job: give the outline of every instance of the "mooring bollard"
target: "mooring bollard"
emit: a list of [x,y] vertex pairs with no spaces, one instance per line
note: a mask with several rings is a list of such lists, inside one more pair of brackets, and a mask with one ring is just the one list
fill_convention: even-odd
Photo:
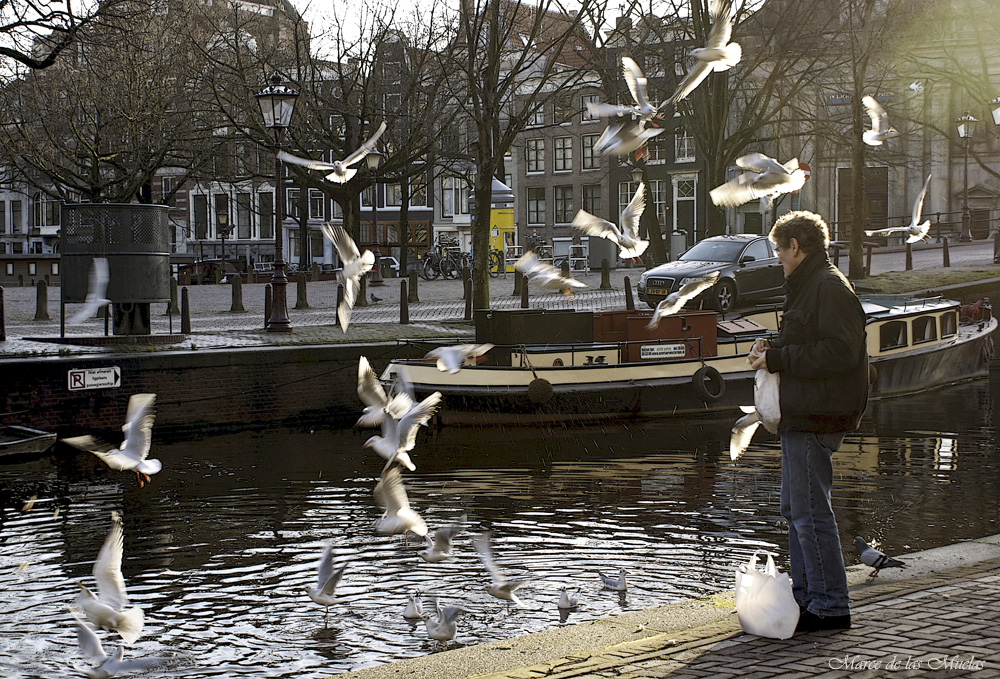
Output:
[[409,323],[408,305],[409,301],[407,291],[407,282],[405,278],[400,281],[400,324],[404,325]]
[[913,266],[912,259],[912,243],[905,243],[905,270],[908,271],[912,270]]
[[521,307],[519,308],[525,309],[529,308],[529,284],[527,280],[523,280],[521,287]]
[[473,282],[471,276],[464,279],[465,310],[464,313],[464,318],[467,322],[472,319],[472,300]]
[[264,328],[266,329],[269,322],[272,309],[273,298],[272,295],[272,286],[270,282],[264,285]]
[[630,282],[630,277],[626,275],[623,280],[625,292],[625,296],[626,310],[633,311],[635,308],[633,296],[633,293]]
[[943,261],[942,266],[946,268],[950,267],[949,243],[947,235],[942,240],[942,253]]
[[189,334],[191,331],[191,325],[189,301],[189,294],[188,287],[184,286],[181,290],[181,334]]
[[36,311],[34,321],[46,321],[50,318],[47,310],[48,302],[47,285],[44,280],[39,280],[36,285]]
[[171,316],[177,313],[178,295],[178,280],[174,277],[170,277],[170,300],[168,303],[165,315]]
[[307,300],[307,277],[304,271],[300,271],[296,277],[296,286],[297,295],[295,309],[304,309],[309,308]]
[[561,275],[564,277],[569,277],[570,273],[570,268],[568,259],[564,259],[561,263],[560,267]]
[[610,290],[612,289],[610,281],[610,266],[608,258],[602,259],[601,279],[600,290]]
[[345,293],[343,284],[338,284],[337,289],[335,322],[340,325],[341,319],[339,318],[340,310],[344,302],[344,297]]
[[364,273],[360,278],[360,284],[357,298],[354,305],[360,307],[364,307],[369,306],[367,289],[368,285],[368,276]]
[[6,341],[5,324],[4,294],[4,288],[0,285],[0,341]]
[[242,313],[246,311],[243,305],[242,280],[241,276],[237,274],[233,279],[232,284],[232,302],[230,311],[235,312]]
[[320,280],[320,268],[318,262],[313,262],[311,269],[311,281],[316,282]]
[[411,271],[408,276],[409,280],[408,289],[407,301],[411,303],[415,303],[419,302],[418,293],[418,283],[419,277],[416,271]]
[[865,268],[865,277],[872,275],[871,267],[873,246],[870,244],[865,244],[866,257]]
[[520,270],[515,269],[514,276],[514,284],[512,296],[518,297],[522,294],[523,277]]

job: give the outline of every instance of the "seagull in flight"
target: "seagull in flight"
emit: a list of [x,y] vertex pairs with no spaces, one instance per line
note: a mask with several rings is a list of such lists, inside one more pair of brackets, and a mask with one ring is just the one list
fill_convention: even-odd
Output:
[[410,507],[407,495],[402,482],[402,477],[398,467],[393,466],[384,470],[375,488],[374,493],[376,504],[385,510],[383,515],[376,523],[376,532],[385,535],[392,535],[400,533],[412,532],[421,537],[426,537],[428,530],[426,524],[422,518]]
[[867,144],[873,146],[878,146],[887,140],[899,136],[899,132],[894,128],[889,125],[887,113],[874,97],[866,95],[862,99],[862,103],[872,122],[872,130],[866,130],[863,134],[863,141]]
[[857,536],[853,539],[860,556],[862,563],[875,569],[869,575],[869,577],[876,577],[881,569],[886,568],[904,568],[908,565],[897,559],[888,556],[879,550],[867,544],[861,536]]
[[463,344],[438,347],[425,354],[424,359],[436,359],[436,367],[442,372],[457,374],[468,359],[478,357],[483,355],[492,349],[494,345],[489,343],[481,344]]
[[530,578],[512,580],[507,578],[496,565],[490,543],[490,532],[485,532],[473,537],[473,543],[486,569],[491,577],[491,583],[486,587],[486,591],[494,597],[508,601],[520,608],[522,604],[515,593],[517,589],[530,582]]
[[602,219],[583,210],[579,210],[571,223],[574,227],[591,236],[602,237],[615,243],[620,247],[619,256],[623,259],[633,259],[641,256],[648,246],[650,241],[641,239],[638,235],[640,218],[646,206],[645,189],[645,183],[640,182],[632,198],[622,213],[620,227],[609,221]]
[[341,269],[338,273],[338,279],[344,286],[344,298],[337,310],[338,319],[343,332],[345,333],[349,324],[352,310],[360,290],[361,283],[360,279],[374,266],[375,260],[373,253],[368,249],[361,253],[353,239],[341,225],[335,225],[328,222],[322,225],[323,234],[335,245],[341,265]]
[[127,661],[123,660],[124,652],[124,647],[119,646],[111,656],[105,652],[97,635],[75,613],[71,613],[76,624],[78,645],[82,653],[89,658],[95,659],[99,664],[93,667],[85,668],[75,667],[91,679],[108,679],[119,673],[132,672],[149,668],[167,662],[171,658],[161,657],[149,657],[132,659]]
[[733,10],[731,0],[712,0],[709,5],[709,15],[713,22],[707,38],[705,47],[692,50],[688,55],[696,59],[696,63],[680,82],[676,90],[662,105],[673,105],[687,97],[711,72],[727,70],[738,64],[742,57],[742,50],[739,44],[730,42],[733,24]]
[[465,517],[463,516],[462,520],[458,523],[438,528],[435,532],[433,540],[429,536],[425,536],[426,545],[425,549],[419,551],[418,554],[424,561],[431,563],[436,563],[453,559],[452,552],[452,540],[460,533],[465,522]]
[[74,313],[66,322],[70,325],[77,325],[93,317],[100,308],[111,303],[111,300],[106,297],[108,284],[110,279],[109,270],[109,264],[106,258],[99,257],[93,259],[89,275],[88,291],[83,308]]
[[357,171],[353,166],[360,162],[367,154],[375,148],[377,142],[386,129],[386,123],[383,121],[371,137],[361,144],[358,149],[352,152],[342,160],[329,163],[298,157],[283,151],[279,152],[277,157],[283,162],[303,166],[311,170],[330,171],[325,178],[331,182],[341,184],[348,182],[354,177]]
[[382,424],[387,416],[400,419],[411,409],[415,401],[412,388],[401,368],[396,372],[390,393],[387,395],[366,357],[361,356],[359,360],[358,385],[357,389],[359,397],[365,406],[360,417],[355,426],[364,427],[374,427]]
[[335,591],[341,579],[347,564],[345,560],[336,571],[333,565],[333,544],[328,542],[325,547],[318,563],[316,586],[304,585],[305,590],[311,600],[325,608],[324,621],[326,627],[329,608],[336,602]]
[[599,572],[598,574],[601,580],[603,587],[606,589],[622,592],[627,590],[626,572],[626,568],[621,568],[619,572],[619,577],[617,578],[611,577]]
[[740,406],[740,410],[745,414],[735,422],[731,431],[730,444],[730,450],[731,460],[735,461],[739,459],[749,446],[753,436],[761,422],[760,418],[754,406]]
[[647,94],[647,79],[636,62],[630,57],[622,56],[622,70],[624,79],[635,102],[635,106],[626,106],[604,103],[588,102],[587,107],[591,115],[604,117],[625,116],[636,116],[641,124],[648,123],[659,112],[659,108],[649,102]]
[[554,266],[540,260],[534,253],[529,251],[520,257],[515,264],[515,268],[522,273],[526,282],[540,287],[547,290],[558,291],[567,296],[571,296],[573,288],[587,287],[585,284],[571,277],[563,276],[560,270]]
[[91,572],[97,583],[98,595],[94,593],[80,582],[76,583],[82,591],[75,602],[84,612],[88,620],[100,628],[118,633],[126,643],[132,644],[139,638],[144,626],[144,616],[142,608],[134,607],[125,611],[128,601],[121,569],[123,554],[123,528],[120,515],[116,512],[112,512],[112,527],[99,551]]
[[927,192],[932,175],[928,174],[922,189],[918,196],[914,202],[912,211],[911,222],[908,226],[898,227],[892,227],[875,230],[865,230],[865,235],[870,236],[877,234],[888,234],[899,231],[905,231],[908,235],[905,243],[913,243],[927,238],[929,234],[930,221],[926,220],[921,223],[923,203]]
[[660,301],[654,310],[650,321],[645,328],[654,330],[664,317],[677,313],[690,300],[696,297],[704,291],[716,284],[719,274],[718,270],[688,281],[677,290]]
[[122,427],[124,439],[117,448],[92,436],[88,435],[63,439],[65,443],[96,455],[112,469],[126,471],[134,471],[140,487],[151,480],[150,475],[159,472],[162,468],[162,463],[157,459],[148,459],[151,445],[151,431],[155,418],[154,407],[156,394],[133,394],[129,399],[126,415],[126,420]]
[[418,426],[425,425],[436,412],[442,399],[441,392],[434,392],[420,402],[412,402],[404,409],[395,410],[394,398],[386,408],[387,417],[383,418],[381,425],[381,435],[372,436],[361,447],[370,448],[387,461],[386,467],[396,462],[413,472],[416,468],[408,454],[415,446]]
[[799,168],[799,160],[795,158],[783,164],[761,153],[752,153],[736,159],[736,165],[748,171],[711,190],[709,195],[716,206],[736,207],[752,200],[759,199],[764,209],[768,208],[775,197],[781,194],[793,192],[801,189],[806,179],[805,172]]
[[594,150],[606,156],[611,155],[622,156],[638,150],[654,137],[664,132],[664,128],[646,128],[642,122],[630,122],[620,123],[608,125],[594,144]]

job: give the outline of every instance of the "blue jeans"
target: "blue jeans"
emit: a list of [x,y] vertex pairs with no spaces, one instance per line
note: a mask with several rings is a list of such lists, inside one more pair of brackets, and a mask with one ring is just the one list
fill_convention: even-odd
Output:
[[780,504],[781,514],[788,520],[790,568],[794,596],[799,605],[814,614],[824,616],[841,616],[850,614],[848,587],[838,530],[831,503],[831,489],[833,478],[832,454],[840,447],[844,433],[827,433],[789,432],[781,435],[782,474]]

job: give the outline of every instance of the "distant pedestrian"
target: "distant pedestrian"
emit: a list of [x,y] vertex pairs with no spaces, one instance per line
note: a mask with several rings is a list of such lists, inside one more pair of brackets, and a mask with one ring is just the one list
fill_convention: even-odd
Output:
[[778,338],[770,344],[765,339],[755,342],[753,368],[780,374],[780,401],[781,419],[778,427],[781,443],[782,476],[780,501],[781,513],[788,521],[790,568],[794,595],[801,611],[797,632],[830,629],[848,629],[851,625],[848,587],[837,525],[831,503],[832,455],[840,446],[846,432],[856,428],[865,409],[868,395],[868,361],[865,339],[865,314],[848,280],[828,261],[829,238],[827,225],[819,215],[800,210],[779,217],[769,235],[786,278],[786,295]]

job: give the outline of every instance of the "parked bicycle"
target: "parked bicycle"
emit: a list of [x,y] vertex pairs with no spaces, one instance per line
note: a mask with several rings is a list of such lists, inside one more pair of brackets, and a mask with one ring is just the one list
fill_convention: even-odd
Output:
[[501,272],[505,272],[505,259],[503,251],[491,246],[488,258],[488,269],[490,277],[496,278]]
[[426,280],[434,280],[443,275],[446,278],[453,279],[459,276],[461,269],[460,263],[451,250],[458,250],[458,239],[445,239],[439,238],[439,242],[425,255],[421,264],[420,275]]

